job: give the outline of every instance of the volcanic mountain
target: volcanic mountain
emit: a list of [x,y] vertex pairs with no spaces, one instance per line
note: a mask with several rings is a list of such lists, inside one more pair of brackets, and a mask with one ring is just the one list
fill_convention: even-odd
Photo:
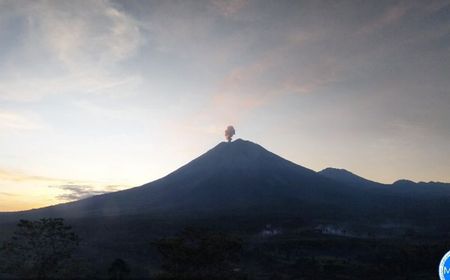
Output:
[[[360,218],[365,220],[376,217],[394,217],[414,215],[415,211],[410,212],[423,199],[410,193],[405,199],[403,188],[397,188],[393,185],[384,185],[364,179],[345,170],[329,169],[318,173],[282,158],[249,141],[239,139],[233,142],[222,142],[204,154],[163,178],[136,188],[96,196],[82,200],[39,209],[10,214],[23,217],[49,217],[53,216],[78,218],[125,215],[157,215],[211,216],[231,215],[236,216],[274,214],[282,216],[301,216],[310,219],[319,219],[346,220]],[[449,194],[447,185],[445,195]]]
[[346,205],[349,199],[360,206],[363,192],[360,188],[343,184],[325,177],[311,170],[284,159],[249,141],[239,139],[232,142],[222,142],[204,154],[163,178],[139,187],[93,197],[82,200],[39,209],[22,212],[20,215],[77,217],[92,216],[108,216],[129,214],[158,213],[207,215],[232,213],[237,214],[246,213],[250,211],[267,211],[285,213],[294,213],[300,211],[308,211],[312,214],[324,212],[333,213],[338,209],[345,210],[341,205]]

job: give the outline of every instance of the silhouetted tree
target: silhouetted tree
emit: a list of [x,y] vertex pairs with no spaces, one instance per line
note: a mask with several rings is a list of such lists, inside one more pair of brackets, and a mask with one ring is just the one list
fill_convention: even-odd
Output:
[[162,239],[155,243],[162,259],[162,268],[165,272],[158,277],[164,279],[242,279],[242,275],[239,272],[240,270],[238,266],[242,249],[242,240],[222,233],[214,233],[190,229],[185,229],[182,233],[175,237]]
[[122,280],[126,278],[129,275],[130,271],[130,270],[126,262],[120,258],[115,260],[114,261],[111,265],[108,271],[109,275],[110,275],[110,279],[118,280]]
[[71,229],[71,227],[65,225],[63,219],[59,218],[45,218],[37,221],[20,220],[11,240],[4,243],[0,250],[0,261],[4,272],[15,275],[21,278],[46,279],[57,277],[58,273],[63,269],[64,263],[72,257],[72,254],[79,244],[79,238]]

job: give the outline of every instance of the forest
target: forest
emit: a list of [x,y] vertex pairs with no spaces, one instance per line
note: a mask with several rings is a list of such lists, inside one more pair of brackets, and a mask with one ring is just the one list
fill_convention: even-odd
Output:
[[3,232],[0,254],[0,279],[215,279],[219,280],[232,279],[397,279],[436,279],[437,264],[450,245],[450,238],[444,234],[439,236],[410,228],[382,231],[369,235],[364,233],[364,228],[340,229],[329,226],[314,226],[298,218],[267,224],[261,220],[238,220],[234,223],[224,218],[213,221],[199,220],[195,221],[134,219],[127,224],[122,221],[93,221],[90,227],[83,226],[75,221],[67,221],[61,218],[46,218],[32,221],[22,220],[7,232]]

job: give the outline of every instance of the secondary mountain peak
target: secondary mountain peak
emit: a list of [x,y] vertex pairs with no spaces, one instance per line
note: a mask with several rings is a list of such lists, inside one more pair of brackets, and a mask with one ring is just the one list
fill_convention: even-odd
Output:
[[326,168],[319,172],[321,175],[339,182],[344,183],[349,185],[360,186],[378,186],[382,185],[382,184],[366,179],[351,172],[345,169],[332,168],[331,167],[327,168]]
[[395,185],[405,185],[416,184],[415,182],[410,180],[404,179],[400,179],[396,181],[392,184]]
[[355,176],[360,177],[345,169],[339,168],[328,167],[320,171],[320,173],[325,174],[334,174],[344,176],[342,175]]

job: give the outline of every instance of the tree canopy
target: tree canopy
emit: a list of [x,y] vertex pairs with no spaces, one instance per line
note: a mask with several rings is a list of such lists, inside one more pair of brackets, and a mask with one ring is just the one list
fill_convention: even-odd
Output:
[[60,273],[63,268],[63,264],[71,258],[73,253],[79,244],[79,238],[72,230],[70,226],[65,225],[63,218],[44,218],[36,221],[20,220],[14,233],[11,239],[3,244],[0,249],[1,268],[3,272],[25,278],[44,279],[55,277]]
[[241,240],[232,236],[220,233],[215,233],[191,229],[186,229],[178,235],[174,237],[161,239],[156,244],[162,260],[162,268],[165,272],[160,277],[164,279],[237,279],[239,276],[239,261],[242,248],[242,244]]

